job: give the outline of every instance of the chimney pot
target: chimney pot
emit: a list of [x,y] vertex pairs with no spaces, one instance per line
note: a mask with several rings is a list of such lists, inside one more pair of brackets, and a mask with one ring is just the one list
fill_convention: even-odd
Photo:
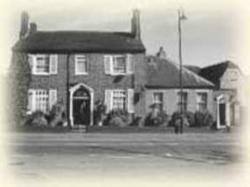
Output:
[[30,29],[29,34],[33,34],[33,33],[37,32],[37,24],[35,23],[30,23]]
[[163,47],[161,46],[159,50],[156,55],[158,57],[164,59],[166,59],[166,53]]

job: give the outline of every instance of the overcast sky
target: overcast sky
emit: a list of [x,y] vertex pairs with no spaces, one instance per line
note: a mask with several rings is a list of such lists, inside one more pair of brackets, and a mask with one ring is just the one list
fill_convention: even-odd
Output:
[[[46,0],[36,0],[32,1],[20,0],[13,4],[13,0],[4,4],[9,11],[4,13],[5,26],[6,30],[4,40],[6,46],[1,53],[7,58],[11,57],[10,48],[18,38],[20,26],[20,15],[22,10],[26,10],[30,16],[30,21],[36,22],[38,26],[38,30],[89,30],[112,31],[130,31],[130,22],[133,8],[140,8],[141,16],[141,28],[142,40],[146,48],[148,54],[155,54],[161,45],[164,47],[168,57],[178,62],[178,46],[177,23],[177,10],[181,5],[184,9],[188,20],[183,23],[183,63],[191,65],[204,66],[219,62],[226,60],[232,60],[241,65],[243,57],[239,56],[239,52],[237,47],[240,40],[240,35],[238,31],[241,27],[238,15],[233,4],[223,1],[205,1],[185,0],[181,1],[171,0],[166,1],[158,0],[153,1],[145,0],[138,1],[132,0],[121,1],[109,0],[99,1],[95,0],[89,1],[78,0],[64,1],[64,2],[57,0],[52,1]],[[4,71],[7,69],[7,64],[0,64]],[[247,66],[242,69],[247,70]]]

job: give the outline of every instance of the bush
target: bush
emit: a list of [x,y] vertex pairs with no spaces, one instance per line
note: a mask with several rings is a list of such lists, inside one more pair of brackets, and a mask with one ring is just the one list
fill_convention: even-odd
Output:
[[[194,126],[195,122],[194,113],[187,111],[183,113],[184,119],[183,117],[183,122],[184,126]],[[170,126],[174,126],[174,125],[176,121],[177,120],[181,118],[181,115],[179,111],[177,111],[173,113],[170,121],[168,125]]]
[[95,103],[94,112],[94,124],[97,125],[102,125],[105,115],[106,110],[106,106],[100,101],[99,100]]
[[39,127],[44,126],[48,126],[48,116],[47,116],[41,111],[36,111],[34,112],[30,115],[26,117],[28,118],[25,124],[27,126],[37,126]]
[[64,126],[65,122],[66,122],[66,118],[65,109],[62,103],[58,103],[54,105],[53,106],[49,114],[49,122],[50,126],[54,127],[57,126]]
[[109,126],[114,126],[121,127],[128,126],[130,123],[129,115],[127,111],[119,109],[115,110],[112,110],[107,116],[107,117],[104,122],[104,125]]
[[195,126],[198,127],[209,127],[213,125],[214,121],[212,116],[208,111],[204,112],[196,111],[194,117],[195,115]]
[[162,110],[158,111],[152,111],[147,115],[145,119],[145,124],[143,125],[148,126],[157,126],[166,125],[168,120],[168,117],[166,113]]

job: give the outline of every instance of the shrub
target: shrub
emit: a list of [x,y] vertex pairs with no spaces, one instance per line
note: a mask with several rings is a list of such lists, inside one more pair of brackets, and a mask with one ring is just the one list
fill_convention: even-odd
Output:
[[95,103],[94,112],[94,124],[97,125],[102,125],[105,115],[106,110],[106,106],[100,101],[98,101]]
[[[184,112],[183,113],[183,124],[186,126],[194,126],[195,122],[195,118],[193,113],[188,111]],[[174,126],[174,125],[176,121],[176,120],[181,119],[181,115],[179,111],[177,111],[173,113],[171,119],[169,123],[169,126]]]
[[130,123],[129,115],[127,111],[119,109],[115,109],[117,110],[112,110],[107,116],[107,117],[104,122],[104,125],[110,126],[114,126],[121,127],[128,126]]
[[53,106],[49,114],[49,122],[50,126],[54,127],[57,126],[64,126],[65,122],[66,122],[66,118],[65,109],[62,103],[59,102],[54,105]]
[[30,115],[29,115],[27,120],[25,124],[27,126],[48,126],[48,116],[47,116],[41,111],[36,111],[34,112]]
[[155,126],[166,125],[168,120],[168,117],[166,113],[162,110],[158,111],[152,111],[147,115],[145,119],[145,124],[143,125],[148,126]]
[[207,111],[205,112],[196,111],[194,117],[195,115],[195,126],[198,127],[205,127],[212,126],[214,122],[212,115]]

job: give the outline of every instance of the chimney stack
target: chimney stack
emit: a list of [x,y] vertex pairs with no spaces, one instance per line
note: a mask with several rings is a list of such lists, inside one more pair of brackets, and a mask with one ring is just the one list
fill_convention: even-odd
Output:
[[134,9],[136,10],[133,10],[133,14],[131,22],[131,32],[134,36],[136,38],[134,39],[141,40],[140,25],[140,11],[138,9]]
[[37,27],[36,23],[32,22],[34,23],[30,23],[30,27],[29,34],[32,34],[36,32],[37,31]]
[[28,13],[24,11],[25,12],[22,12],[21,17],[21,21],[20,36],[19,34],[20,39],[21,39],[27,36],[28,32],[29,18]]
[[158,57],[164,59],[166,59],[167,55],[166,57],[166,53],[163,47],[161,46],[159,50],[156,55]]

